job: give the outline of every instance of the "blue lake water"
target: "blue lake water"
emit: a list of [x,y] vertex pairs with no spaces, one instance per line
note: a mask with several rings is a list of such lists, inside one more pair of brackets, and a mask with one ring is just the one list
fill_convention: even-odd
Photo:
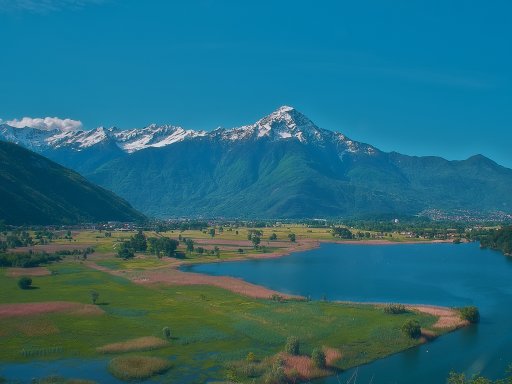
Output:
[[[420,384],[445,383],[448,373],[453,370],[470,374],[478,372],[496,378],[501,377],[512,360],[512,259],[492,250],[482,250],[477,243],[465,244],[422,244],[380,245],[323,244],[317,249],[298,253],[282,258],[186,266],[186,270],[215,275],[227,275],[242,278],[247,281],[287,293],[305,295],[317,300],[325,296],[330,300],[347,300],[351,301],[419,303],[453,306],[477,305],[481,313],[481,323],[452,333],[427,344],[361,367],[357,371],[357,382],[381,384],[394,383],[415,383]],[[316,383],[334,384],[345,383],[355,372],[349,371],[339,376],[321,380]]]

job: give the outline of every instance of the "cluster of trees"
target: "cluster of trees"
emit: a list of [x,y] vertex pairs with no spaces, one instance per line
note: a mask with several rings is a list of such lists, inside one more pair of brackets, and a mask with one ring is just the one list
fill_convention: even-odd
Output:
[[485,248],[489,248],[502,251],[506,255],[512,255],[512,226],[507,226],[497,230],[493,230],[489,232],[485,235],[480,235],[480,242],[481,246]]
[[16,254],[8,253],[0,254],[0,267],[17,267],[26,268],[35,267],[53,262],[62,260],[61,256],[49,254],[45,252],[39,253],[35,253],[30,252],[26,253],[14,253]]
[[28,232],[24,231],[16,231],[14,232],[4,232],[4,234],[0,240],[0,251],[4,252],[8,249],[13,249],[19,247],[23,247],[30,246],[34,244],[33,239]]
[[175,256],[176,250],[179,244],[177,240],[166,237],[162,237],[154,238],[152,237],[147,239],[148,249],[149,253],[155,255],[159,258],[163,256],[171,257]]
[[[136,252],[147,252],[160,258],[164,256],[171,257],[175,257],[179,243],[177,240],[162,236],[160,237],[153,237],[147,238],[141,229],[135,235],[131,236],[129,240],[121,243],[118,250],[118,257],[125,259],[133,258]],[[192,243],[192,250],[193,248],[193,241]]]
[[351,231],[348,229],[344,227],[333,227],[332,230],[332,236],[334,237],[338,237],[342,239],[353,239],[353,235]]

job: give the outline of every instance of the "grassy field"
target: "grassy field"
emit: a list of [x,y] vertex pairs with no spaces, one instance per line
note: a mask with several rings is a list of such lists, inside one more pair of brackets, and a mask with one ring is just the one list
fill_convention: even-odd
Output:
[[[225,378],[225,363],[244,359],[251,352],[260,360],[281,352],[288,336],[299,336],[303,354],[310,354],[315,347],[326,347],[338,350],[343,357],[334,364],[338,369],[344,369],[380,358],[416,345],[420,342],[404,336],[399,328],[406,320],[414,318],[425,328],[430,328],[437,319],[432,316],[410,312],[399,315],[385,314],[382,308],[372,306],[300,301],[280,302],[262,299],[252,299],[210,286],[195,286],[137,285],[122,277],[89,268],[85,263],[70,256],[64,262],[50,265],[51,275],[33,277],[33,284],[37,289],[22,290],[17,287],[17,277],[10,277],[7,269],[0,270],[0,303],[19,303],[65,301],[91,304],[91,290],[100,293],[96,304],[104,313],[51,313],[0,318],[0,362],[61,359],[69,357],[82,358],[104,357],[101,347],[145,337],[164,338],[162,328],[170,327],[172,338],[154,349],[140,351],[127,347],[127,352],[111,353],[109,357],[138,355],[171,359],[173,367],[163,376],[173,382],[202,382],[213,376],[219,379]],[[73,234],[73,240],[58,240],[69,245],[70,249],[93,244],[96,251],[92,257],[96,263],[114,270],[148,270],[168,266],[168,261],[149,256],[144,258],[125,261],[114,257],[115,247],[121,238],[127,239],[130,234],[113,232],[109,239],[99,232],[86,231]],[[215,236],[215,240],[247,240],[247,232],[240,229],[238,235],[231,231]],[[278,239],[287,237],[288,231],[310,238],[312,233],[298,228],[284,228],[276,232]],[[210,236],[198,231],[184,231],[181,236],[209,240]],[[333,237],[318,229],[314,234],[316,239]],[[203,261],[216,256],[191,255],[194,260]],[[232,255],[221,247],[221,258],[228,258]],[[264,237],[273,233],[264,229]],[[178,233],[167,233],[176,239]]]

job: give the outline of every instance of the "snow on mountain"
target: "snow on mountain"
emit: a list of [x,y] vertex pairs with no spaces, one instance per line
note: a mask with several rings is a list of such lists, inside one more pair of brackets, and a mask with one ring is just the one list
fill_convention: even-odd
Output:
[[124,151],[130,153],[152,147],[165,147],[181,141],[202,138],[207,138],[232,142],[244,140],[257,140],[265,138],[275,141],[282,140],[298,140],[302,143],[322,146],[335,145],[341,157],[346,153],[363,153],[371,156],[377,151],[374,147],[350,140],[341,133],[319,128],[308,118],[292,107],[282,106],[267,116],[250,125],[228,129],[219,128],[209,132],[203,131],[187,130],[178,126],[153,124],[141,129],[122,130],[114,127],[110,128],[101,127],[91,130],[45,130],[27,127],[23,128],[0,125],[0,139],[16,143],[37,151],[49,149],[68,148],[79,151],[101,144],[112,142]]

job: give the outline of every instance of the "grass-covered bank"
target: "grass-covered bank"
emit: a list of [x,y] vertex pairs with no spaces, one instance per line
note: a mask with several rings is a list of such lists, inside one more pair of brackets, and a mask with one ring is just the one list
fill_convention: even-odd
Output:
[[257,359],[265,359],[282,351],[287,338],[296,335],[301,339],[301,353],[310,355],[315,348],[332,348],[340,351],[341,358],[332,364],[341,369],[364,363],[406,349],[420,342],[404,335],[400,329],[405,320],[415,318],[425,329],[430,327],[437,321],[434,316],[412,313],[389,315],[380,308],[369,305],[354,305],[319,302],[277,301],[247,298],[221,289],[207,286],[139,286],[123,278],[87,268],[78,261],[55,264],[49,267],[54,274],[34,277],[34,284],[38,289],[22,290],[17,287],[17,278],[8,276],[5,269],[0,277],[0,302],[5,303],[20,303],[56,301],[91,304],[91,291],[98,291],[97,307],[103,311],[42,313],[0,318],[0,333],[3,347],[0,351],[0,360],[4,362],[73,357],[85,358],[96,357],[103,346],[149,336],[163,338],[162,329],[169,326],[171,334],[168,344],[152,350],[127,352],[122,355],[136,355],[173,358],[173,366],[165,376],[176,381],[191,374],[198,383],[209,377],[225,378],[225,365],[231,361],[243,360],[252,352]]

